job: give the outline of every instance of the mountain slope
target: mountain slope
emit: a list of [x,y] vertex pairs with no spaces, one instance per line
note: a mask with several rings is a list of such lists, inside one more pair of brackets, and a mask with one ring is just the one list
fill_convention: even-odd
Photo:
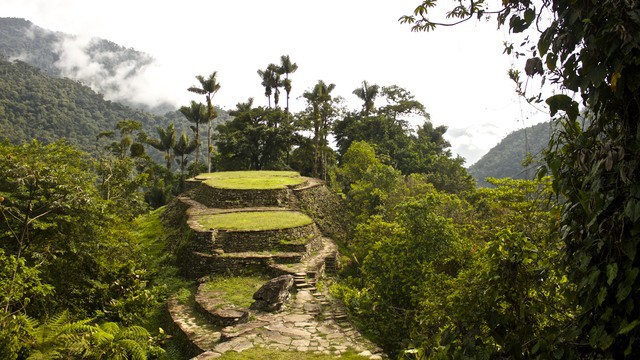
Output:
[[[551,125],[548,121],[533,126],[515,131],[508,135],[479,160],[468,168],[469,173],[477,180],[479,186],[485,186],[489,185],[483,179],[490,177],[499,178],[508,177],[516,179],[531,179],[535,174],[535,169],[539,163],[538,159],[541,152],[548,144],[551,131]],[[534,162],[526,168],[522,166],[522,162],[526,158],[527,150],[534,158]]]
[[27,20],[18,18],[0,18],[0,56],[6,60],[20,60],[37,68],[47,75],[58,77],[66,77],[83,83],[95,91],[132,107],[163,114],[168,111],[175,110],[174,106],[161,102],[151,105],[142,103],[136,100],[124,84],[144,75],[144,70],[155,61],[150,55],[118,45],[110,41],[97,38],[85,38],[60,32],[54,32],[37,26]]
[[43,74],[37,69],[25,63],[18,61],[11,63],[0,59],[0,130],[0,139],[7,139],[14,144],[37,139],[46,143],[65,138],[85,151],[95,151],[95,139],[99,133],[113,130],[116,123],[121,120],[132,119],[141,122],[148,133],[155,135],[156,126],[165,126],[169,122],[166,118],[130,108],[118,103],[104,100],[103,96],[96,93],[88,87],[69,79],[54,78]]

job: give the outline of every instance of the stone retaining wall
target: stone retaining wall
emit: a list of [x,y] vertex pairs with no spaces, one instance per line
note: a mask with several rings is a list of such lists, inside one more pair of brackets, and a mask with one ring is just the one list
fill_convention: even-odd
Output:
[[215,208],[226,208],[263,207],[287,207],[289,199],[289,189],[248,190],[226,189],[215,188],[199,182],[199,185],[192,185],[193,189],[189,191],[193,199],[208,207]]
[[347,228],[344,218],[345,210],[342,202],[339,196],[335,194],[323,183],[318,184],[302,188],[293,189],[292,192],[291,206],[300,210],[312,218],[322,234],[328,237],[342,241],[346,240]]
[[[284,229],[253,231],[218,230],[216,235],[214,232],[213,244],[227,252],[247,252],[256,251],[283,250],[288,247],[281,242],[293,241],[297,241],[301,239],[313,239],[317,234],[317,230],[314,224],[310,224],[297,227]],[[305,251],[304,245],[293,246],[293,248],[301,248]]]
[[188,261],[190,265],[184,267],[186,275],[190,278],[201,278],[211,274],[231,274],[235,275],[250,274],[265,274],[272,277],[276,277],[287,273],[276,269],[271,266],[274,262],[274,258],[268,256],[260,257],[247,257],[243,258],[235,257],[229,257],[196,253],[192,253],[192,257]]
[[214,253],[217,247],[215,243],[215,238],[216,230],[208,230],[198,229],[191,226],[192,233],[191,240],[189,246],[190,250],[193,251],[205,253],[212,254]]

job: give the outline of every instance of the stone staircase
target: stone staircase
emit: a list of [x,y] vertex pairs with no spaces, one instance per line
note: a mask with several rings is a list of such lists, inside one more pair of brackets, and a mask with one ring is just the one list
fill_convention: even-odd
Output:
[[[196,179],[189,182],[189,189],[172,206],[186,214],[184,219],[192,235],[180,258],[183,274],[190,278],[202,280],[211,275],[257,273],[269,276],[292,275],[294,280],[292,295],[284,310],[277,313],[258,312],[232,306],[224,302],[224,294],[208,291],[202,283],[189,301],[170,300],[167,305],[174,332],[185,340],[188,355],[198,359],[214,359],[229,351],[242,351],[255,346],[269,347],[285,351],[307,351],[337,356],[349,350],[371,359],[386,358],[381,350],[365,339],[352,327],[342,305],[331,298],[326,291],[319,291],[316,285],[326,274],[336,273],[338,265],[338,248],[331,238],[327,237],[327,222],[322,210],[332,205],[313,203],[327,194],[322,182],[310,178],[301,185],[278,190],[233,190],[213,188]],[[287,212],[304,212],[314,220],[313,224],[275,230],[241,231],[205,228],[199,220],[205,216],[239,211],[279,211],[285,217]]]

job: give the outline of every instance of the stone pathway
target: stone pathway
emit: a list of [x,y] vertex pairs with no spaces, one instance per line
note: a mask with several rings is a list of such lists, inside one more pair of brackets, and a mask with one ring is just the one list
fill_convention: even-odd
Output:
[[226,327],[221,330],[220,342],[207,351],[194,358],[200,360],[217,358],[227,351],[233,351],[240,352],[258,346],[287,351],[299,351],[338,356],[349,350],[353,351],[372,360],[386,358],[382,351],[364,338],[350,324],[344,311],[338,304],[327,300],[326,296],[315,288],[312,281],[307,282],[305,274],[296,274],[295,281],[297,290],[295,296],[289,303],[285,311],[276,314],[266,313],[258,313],[254,314],[253,320],[247,323]]

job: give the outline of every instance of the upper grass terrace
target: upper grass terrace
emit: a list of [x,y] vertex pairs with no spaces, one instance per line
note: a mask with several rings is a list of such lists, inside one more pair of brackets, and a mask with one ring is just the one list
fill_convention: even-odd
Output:
[[200,216],[197,220],[204,228],[214,228],[226,230],[247,231],[284,229],[312,224],[313,220],[305,214],[293,211],[252,211],[246,212],[237,212],[218,214]]
[[196,180],[203,180],[204,184],[216,188],[242,190],[260,190],[283,189],[304,183],[307,180],[297,172],[293,171],[232,171],[228,172],[206,173],[197,176]]

